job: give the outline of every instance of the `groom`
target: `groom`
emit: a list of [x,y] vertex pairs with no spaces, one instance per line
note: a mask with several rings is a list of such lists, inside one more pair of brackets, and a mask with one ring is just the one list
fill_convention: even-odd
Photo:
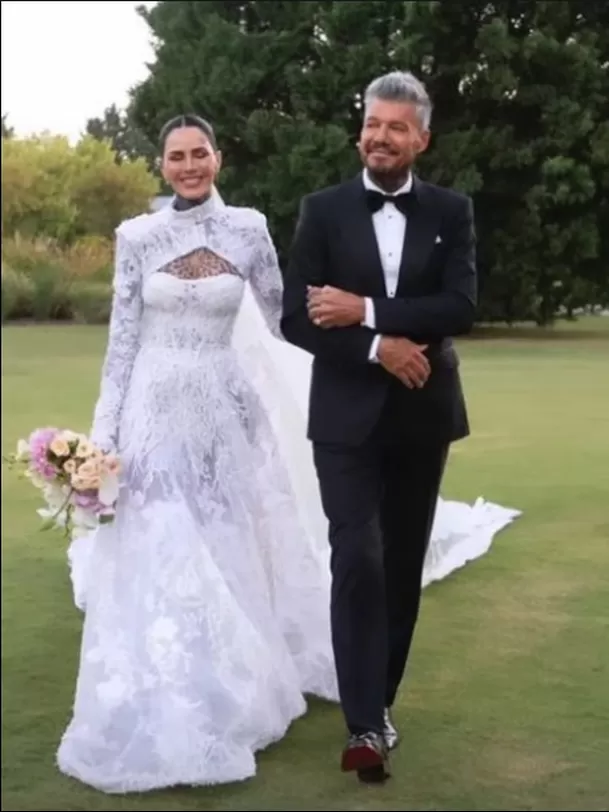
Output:
[[431,104],[423,85],[409,73],[394,72],[376,79],[367,88],[359,151],[365,170],[349,181],[305,196],[286,273],[282,330],[287,340],[314,355],[308,424],[324,509],[329,522],[332,577],[331,615],[334,647],[342,707],[350,735],[342,757],[342,770],[353,770],[365,781],[383,781],[388,775],[387,754],[399,737],[389,714],[406,666],[419,608],[422,571],[450,443],[468,435],[469,427],[452,337],[469,332],[473,324],[476,299],[475,241],[472,202],[467,196],[424,182],[411,173],[416,157],[428,147]]

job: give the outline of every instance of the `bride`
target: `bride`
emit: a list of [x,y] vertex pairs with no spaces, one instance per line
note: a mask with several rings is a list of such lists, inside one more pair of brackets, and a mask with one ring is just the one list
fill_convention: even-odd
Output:
[[[109,794],[143,791],[182,784],[199,785],[243,780],[256,774],[255,753],[283,737],[291,723],[306,712],[306,694],[338,702],[329,620],[329,572],[325,525],[305,429],[309,357],[281,340],[279,326],[283,283],[264,217],[253,209],[226,206],[214,188],[221,161],[212,128],[198,117],[188,116],[169,121],[161,135],[163,173],[177,194],[170,207],[126,221],[118,229],[113,311],[91,439],[121,456],[124,474],[116,519],[87,537],[74,538],[69,553],[76,603],[85,613],[73,715],[56,754],[60,771]],[[493,535],[518,514],[480,501],[473,507],[440,501],[425,573],[426,583],[444,576],[489,549]]]

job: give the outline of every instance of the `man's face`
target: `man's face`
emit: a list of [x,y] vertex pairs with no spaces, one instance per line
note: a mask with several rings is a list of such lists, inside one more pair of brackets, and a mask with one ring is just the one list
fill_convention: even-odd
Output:
[[358,146],[360,156],[364,165],[373,177],[390,179],[406,177],[419,154],[425,151],[429,142],[430,133],[422,128],[417,115],[415,106],[410,103],[373,100],[367,108]]

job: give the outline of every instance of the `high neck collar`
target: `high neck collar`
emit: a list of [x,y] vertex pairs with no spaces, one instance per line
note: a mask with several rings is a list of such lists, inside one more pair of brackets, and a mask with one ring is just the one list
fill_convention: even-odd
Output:
[[190,199],[184,198],[178,195],[174,196],[170,208],[171,214],[174,218],[183,219],[206,217],[218,208],[218,197],[211,193],[205,197],[198,199]]
[[201,198],[193,199],[185,198],[178,194],[173,198],[172,205],[176,211],[185,211],[200,206],[202,206],[211,199],[211,193]]

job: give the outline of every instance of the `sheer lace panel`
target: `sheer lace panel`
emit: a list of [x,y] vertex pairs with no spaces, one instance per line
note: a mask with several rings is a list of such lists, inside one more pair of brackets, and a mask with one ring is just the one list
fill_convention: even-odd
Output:
[[238,275],[237,269],[226,259],[207,248],[200,248],[177,258],[161,268],[159,272],[167,274],[183,280],[194,280],[227,274],[232,275]]

